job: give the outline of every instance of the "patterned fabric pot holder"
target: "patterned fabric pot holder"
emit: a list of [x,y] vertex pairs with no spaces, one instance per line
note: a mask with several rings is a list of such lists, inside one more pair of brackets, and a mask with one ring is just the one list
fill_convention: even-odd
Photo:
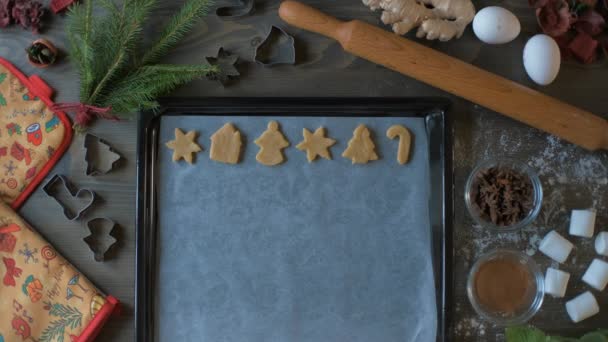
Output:
[[66,260],[7,205],[0,203],[0,278],[0,318],[0,341],[32,341],[43,342],[66,341],[92,341],[118,304],[114,297],[104,295],[84,276]]
[[0,342],[19,341],[48,342],[63,341],[90,342],[95,338],[106,321],[119,305],[114,297],[104,295],[83,275],[67,261],[17,214],[13,210],[21,205],[61,157],[70,144],[73,135],[71,124],[65,113],[50,111],[52,90],[37,76],[26,77],[7,61],[0,57],[0,319]]
[[0,57],[0,200],[17,209],[44,178],[68,148],[72,138],[72,128],[68,117],[62,112],[53,112],[48,108],[53,105],[51,98],[53,91],[40,77],[33,75],[28,78],[7,61]]

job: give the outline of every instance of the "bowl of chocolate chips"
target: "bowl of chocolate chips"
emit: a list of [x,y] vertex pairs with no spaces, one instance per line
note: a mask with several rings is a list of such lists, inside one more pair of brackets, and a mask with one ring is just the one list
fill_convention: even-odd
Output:
[[498,161],[490,160],[481,163],[473,170],[467,181],[465,191],[465,201],[468,211],[473,218],[480,226],[501,231],[513,231],[531,224],[537,217],[541,209],[543,193],[539,177],[531,168],[524,164],[511,160]]

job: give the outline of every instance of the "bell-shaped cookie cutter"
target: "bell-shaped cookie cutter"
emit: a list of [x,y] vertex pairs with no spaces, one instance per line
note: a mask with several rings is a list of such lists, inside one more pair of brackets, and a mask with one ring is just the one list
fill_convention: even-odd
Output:
[[[110,252],[117,243],[118,242],[117,235],[119,225],[114,221],[105,217],[98,217],[87,221],[86,226],[90,233],[90,235],[86,236],[83,240],[89,247],[93,253],[95,261],[102,262],[106,260]],[[105,239],[110,242],[103,243]]]
[[295,48],[295,39],[279,27],[272,26],[266,37],[257,47],[255,53],[255,61],[259,64],[269,67],[281,64],[295,64],[296,59]]

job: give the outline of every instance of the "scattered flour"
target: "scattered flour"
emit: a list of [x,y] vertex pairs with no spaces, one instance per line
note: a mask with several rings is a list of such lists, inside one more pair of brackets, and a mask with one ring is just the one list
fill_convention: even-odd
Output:
[[[596,225],[598,230],[608,230],[608,155],[604,153],[592,153],[552,136],[545,135],[533,129],[518,131],[500,129],[503,125],[496,123],[502,119],[481,115],[473,120],[473,130],[478,133],[471,136],[470,142],[460,136],[455,142],[455,158],[456,176],[461,178],[461,183],[457,182],[457,186],[462,186],[472,167],[483,160],[507,158],[513,158],[527,164],[537,172],[542,182],[544,195],[543,206],[537,220],[531,225],[517,232],[509,233],[499,233],[487,230],[472,222],[459,198],[462,198],[464,189],[457,189],[455,207],[459,232],[455,233],[456,264],[464,264],[464,272],[455,274],[456,279],[466,278],[473,262],[482,254],[496,248],[511,248],[518,249],[533,257],[544,269],[549,266],[565,270],[572,273],[573,279],[581,277],[593,256],[593,239],[574,238],[568,235],[569,216],[572,209],[595,208],[598,212]],[[455,333],[457,340],[476,340],[473,338],[485,335],[495,337],[504,330],[479,320],[466,301],[466,309],[457,306]],[[541,240],[550,230],[555,230],[575,243],[575,249],[567,262],[561,265],[550,260],[537,251]]]
[[469,338],[479,337],[483,337],[486,335],[486,331],[488,324],[476,317],[469,317],[459,320],[455,325],[455,332],[457,336],[461,336]]

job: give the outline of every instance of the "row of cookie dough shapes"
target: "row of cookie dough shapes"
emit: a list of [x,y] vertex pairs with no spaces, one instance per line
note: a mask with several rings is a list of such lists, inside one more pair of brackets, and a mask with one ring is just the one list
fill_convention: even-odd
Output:
[[[378,160],[378,156],[375,151],[375,145],[372,139],[369,129],[364,125],[359,125],[355,130],[346,150],[343,152],[342,156],[351,160],[353,164],[364,164],[370,161]],[[412,142],[412,135],[408,129],[401,125],[393,125],[388,129],[386,134],[389,139],[399,138],[399,145],[398,149],[397,160],[401,165],[406,164],[409,160],[410,151]]]
[[[227,123],[211,136],[210,158],[215,161],[231,164],[235,164],[239,162],[242,144],[241,134],[231,123]],[[272,166],[283,163],[285,159],[282,151],[291,145],[280,130],[279,125],[275,120],[268,123],[267,130],[254,142],[261,148],[256,156],[256,160],[263,165]],[[378,159],[369,129],[364,125],[359,125],[355,130],[347,148],[341,155],[354,163],[363,164]],[[304,127],[303,132],[304,140],[295,147],[300,150],[306,152],[308,161],[313,162],[319,156],[328,160],[332,160],[329,148],[335,144],[336,140],[329,138],[325,136],[325,128],[319,127],[313,133]],[[175,139],[165,144],[173,150],[173,160],[178,161],[182,159],[191,164],[195,153],[203,150],[195,141],[197,132],[191,131],[185,135],[179,128],[175,128]],[[408,129],[400,125],[393,125],[387,132],[387,137],[391,139],[399,138],[399,147],[397,159],[400,164],[406,164],[409,158],[412,136]]]
[[[240,132],[233,127],[232,123],[227,123],[211,136],[210,158],[215,161],[231,164],[235,164],[239,162],[242,143]],[[185,134],[180,128],[175,128],[175,139],[166,143],[166,147],[173,150],[172,158],[175,163],[182,159],[192,165],[195,154],[203,150],[201,146],[196,142],[197,132],[191,131]]]

